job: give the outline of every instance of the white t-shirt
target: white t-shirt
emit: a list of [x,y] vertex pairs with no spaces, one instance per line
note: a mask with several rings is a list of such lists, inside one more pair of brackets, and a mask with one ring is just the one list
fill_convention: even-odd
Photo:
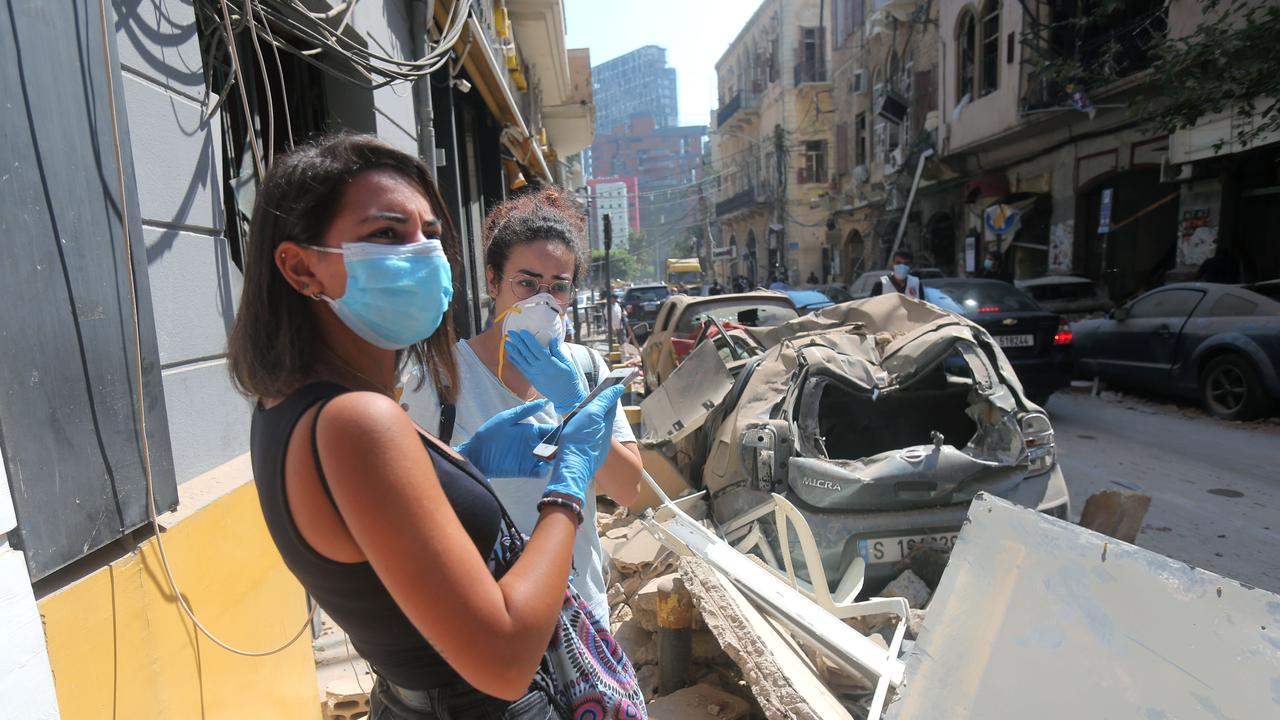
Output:
[[[465,341],[458,341],[455,353],[458,364],[459,384],[454,431],[451,443],[456,446],[469,438],[485,422],[500,412],[521,405],[524,401],[509,391],[484,364]],[[609,623],[609,611],[602,570],[603,554],[595,524],[596,500],[594,486],[587,493],[583,527],[576,534],[574,544],[574,586],[603,623]],[[546,483],[545,478],[490,478],[494,490],[521,532],[531,533],[538,519],[536,507]],[[428,381],[416,393],[408,388],[402,400],[408,404],[410,416],[432,434],[438,430],[441,405],[433,385]],[[614,423],[614,437],[621,442],[636,442],[620,403]],[[531,417],[535,422],[553,424],[560,419],[549,403],[546,409]],[[607,366],[598,352],[590,350],[601,381],[607,372]]]
[[608,307],[609,309],[609,320],[611,329],[616,330],[621,329],[621,311],[620,306],[616,303],[610,303]]

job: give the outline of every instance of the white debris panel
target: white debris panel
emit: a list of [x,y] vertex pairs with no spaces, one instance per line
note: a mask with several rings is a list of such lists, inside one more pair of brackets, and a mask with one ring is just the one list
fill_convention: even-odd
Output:
[[891,720],[960,720],[966,718],[1031,718],[1053,720],[1103,718],[1255,720],[1280,717],[1280,597],[984,494],[975,497],[948,567],[934,595],[917,644],[907,658],[905,679],[886,715]]

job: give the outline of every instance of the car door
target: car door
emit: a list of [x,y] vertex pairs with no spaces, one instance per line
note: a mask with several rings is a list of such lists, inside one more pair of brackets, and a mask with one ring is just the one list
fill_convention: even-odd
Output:
[[1204,296],[1204,291],[1190,288],[1172,288],[1150,292],[1134,301],[1115,317],[1103,324],[1093,345],[1100,375],[1107,380],[1123,384],[1154,388],[1162,387],[1168,382],[1170,371],[1176,360],[1179,336],[1189,317]]

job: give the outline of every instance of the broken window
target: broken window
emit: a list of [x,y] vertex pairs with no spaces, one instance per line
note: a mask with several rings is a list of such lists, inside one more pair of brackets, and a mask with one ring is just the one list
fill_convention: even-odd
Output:
[[983,14],[981,25],[982,36],[981,41],[981,95],[985,96],[993,92],[998,88],[999,70],[1000,16],[1001,5],[997,0],[990,0],[983,6]]
[[807,27],[802,29],[797,56],[798,60],[795,69],[795,82],[797,86],[805,83],[826,82],[825,54],[823,44],[823,36],[820,32],[821,28]]
[[804,165],[801,169],[799,183],[825,183],[827,179],[826,154],[826,140],[806,141],[804,145]]
[[958,24],[957,44],[958,56],[957,64],[958,73],[957,98],[973,97],[977,42],[976,35],[976,22],[972,12],[967,10],[961,14]]

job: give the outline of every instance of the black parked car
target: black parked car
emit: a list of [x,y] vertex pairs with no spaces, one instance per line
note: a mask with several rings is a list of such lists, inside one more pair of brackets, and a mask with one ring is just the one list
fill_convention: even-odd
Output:
[[957,313],[982,326],[1001,347],[1015,370],[1028,398],[1042,406],[1052,393],[1069,385],[1073,375],[1071,350],[1072,338],[1071,329],[1058,314],[1046,311],[1023,291],[1003,281],[971,278],[943,278],[929,280],[925,285],[925,300],[942,308]]
[[1149,292],[1112,312],[1107,318],[1084,320],[1074,323],[1076,361],[1082,376],[1099,377],[1116,385],[1199,398],[1209,412],[1218,417],[1231,420],[1252,419],[1269,413],[1280,394],[1280,301],[1280,284],[1274,282],[1250,286],[1197,283],[1172,284]]
[[639,285],[630,287],[625,290],[621,302],[628,323],[634,325],[642,322],[652,324],[656,318],[660,307],[671,294],[670,289],[664,284]]

